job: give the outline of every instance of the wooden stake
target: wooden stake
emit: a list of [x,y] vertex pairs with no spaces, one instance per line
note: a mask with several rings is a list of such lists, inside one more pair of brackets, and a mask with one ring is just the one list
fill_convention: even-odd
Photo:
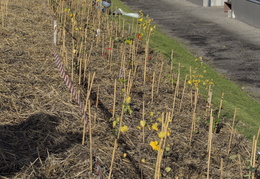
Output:
[[186,75],[185,77],[183,89],[180,103],[179,108],[179,113],[181,111],[183,100],[186,87],[187,76],[189,75]]
[[177,82],[176,83],[175,94],[176,98],[178,95],[179,88],[180,78],[180,64],[179,62],[178,69]]
[[209,127],[208,142],[208,160],[207,175],[207,179],[209,179],[210,167],[211,156],[212,142],[212,129],[213,121],[212,110],[211,108],[210,117],[210,123]]
[[85,141],[86,129],[86,124],[87,126],[86,121],[83,116],[83,128],[82,141],[82,145],[84,145]]
[[220,179],[223,179],[223,158],[221,158],[220,167]]
[[88,114],[89,122],[88,120],[89,124],[88,122],[89,130],[89,135],[90,149],[90,171],[92,171],[93,164],[92,160],[93,156],[92,151],[92,144],[93,146],[92,141],[92,131],[91,116],[91,111],[90,107],[91,108],[90,104],[90,100],[88,100]]
[[223,101],[224,96],[224,92],[223,91],[221,98],[219,108],[218,114],[218,118],[220,118],[220,115]]
[[117,140],[118,139],[115,139],[114,144],[114,146],[112,156],[110,167],[110,169],[108,179],[112,179],[111,178],[113,167],[113,165],[115,157],[116,150],[118,145]]
[[144,72],[143,76],[144,78],[144,86],[146,82],[146,76],[147,66],[147,62],[149,50],[149,39],[146,41],[145,52],[144,67]]

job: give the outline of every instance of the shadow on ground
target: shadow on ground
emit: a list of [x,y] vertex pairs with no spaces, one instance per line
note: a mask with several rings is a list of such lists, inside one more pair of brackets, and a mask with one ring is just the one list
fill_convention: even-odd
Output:
[[60,132],[57,128],[61,119],[55,116],[43,113],[38,113],[33,115],[32,115],[25,121],[20,124],[16,125],[0,125],[0,176],[4,176],[9,177],[13,175],[24,167],[27,167],[31,163],[36,162],[40,159],[44,161],[47,157],[49,153],[59,153],[64,151],[76,143],[80,143],[81,138],[80,134],[75,134],[64,132]]

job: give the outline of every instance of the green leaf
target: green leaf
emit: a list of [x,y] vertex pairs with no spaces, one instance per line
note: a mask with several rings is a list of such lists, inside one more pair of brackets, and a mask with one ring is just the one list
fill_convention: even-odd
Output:
[[238,158],[237,157],[237,155],[233,155],[229,157],[231,160]]

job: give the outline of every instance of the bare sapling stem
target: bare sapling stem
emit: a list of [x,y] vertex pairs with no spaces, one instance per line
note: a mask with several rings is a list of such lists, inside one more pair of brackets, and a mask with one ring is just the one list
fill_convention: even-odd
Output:
[[173,52],[174,52],[172,48],[171,56],[171,60],[170,73],[170,77],[172,84],[172,89],[174,89],[174,82],[173,78],[174,80],[173,66]]
[[90,74],[89,74],[88,89],[86,97],[86,99],[85,102],[86,100],[85,111],[87,110],[86,106],[87,108],[87,103],[89,99],[93,84],[93,83],[95,76],[95,71],[92,77],[91,82],[90,81]]
[[79,86],[81,84],[82,72],[82,59],[83,58],[79,57],[79,74],[78,77],[79,75],[78,81]]
[[165,134],[163,137],[160,137],[159,147],[157,155],[157,159],[155,171],[154,179],[159,179],[160,177],[160,172],[162,159],[166,144],[168,128],[170,120],[171,120],[171,114],[170,112],[168,113],[162,113],[162,125],[161,132]]
[[162,72],[164,64],[164,62],[162,62],[160,70],[159,79],[158,77],[157,91],[157,95],[159,92],[160,82],[161,80]]
[[227,153],[228,155],[230,153],[232,140],[233,135],[234,131],[234,127],[236,116],[237,109],[234,110],[234,114],[233,118],[231,131],[230,135],[228,148]]
[[176,92],[175,96],[178,96],[179,87],[180,79],[180,62],[178,65],[178,72],[176,85],[175,90],[175,94]]
[[224,92],[223,91],[221,98],[219,108],[218,114],[218,118],[220,118],[220,117],[222,106],[224,96]]
[[[191,86],[190,93],[191,107],[193,106],[193,90]],[[190,80],[192,83],[193,78],[192,80],[192,68],[190,65]]]
[[196,129],[196,117],[197,105],[199,92],[198,89],[199,91],[198,86],[196,89],[194,101],[193,117],[193,130],[195,133]]
[[[142,120],[145,121],[145,102],[143,101],[142,115]],[[145,142],[144,131],[144,126],[142,126],[142,134],[143,144]]]
[[147,63],[149,51],[149,39],[146,41],[145,52],[144,67],[144,72],[143,76],[144,80],[144,86],[146,82],[146,75],[147,67]]
[[155,72],[153,72],[152,86],[151,98],[152,104],[154,100],[154,90],[155,76]]
[[96,104],[96,110],[98,108],[98,104],[100,91],[100,85],[98,85],[97,93]]
[[102,49],[102,56],[105,52],[105,35],[106,34],[102,33],[102,41],[101,45]]
[[116,98],[116,90],[117,92],[116,86],[117,88],[116,81],[117,81],[115,78],[114,87],[114,94],[113,105],[113,109],[112,116],[114,120],[115,112]]
[[[255,135],[253,136],[252,145],[251,151],[250,162],[250,166],[254,167],[253,166],[253,162],[254,154],[255,150],[254,152],[255,140]],[[254,179],[254,173],[253,175],[251,170],[249,170],[249,179],[251,175],[251,179]]]
[[[121,130],[120,129],[122,125],[123,118],[124,114],[124,106],[122,105],[121,113],[119,125],[119,129],[118,132],[117,139],[119,139]],[[124,98],[124,100],[125,100],[125,99]]]
[[209,85],[208,94],[207,104],[206,109],[206,111],[207,115],[210,110],[212,105],[211,100],[212,102],[212,92],[211,85]]
[[183,100],[186,87],[186,83],[188,75],[185,76],[184,84],[182,92],[181,99],[179,107],[179,113],[181,111],[182,107]]
[[134,71],[135,57],[135,46],[136,42],[134,41],[133,40],[131,51],[130,50],[131,56],[131,64],[133,73],[134,75]]
[[125,25],[125,19],[123,19],[122,30],[122,37],[124,37],[125,29],[124,31]]
[[132,85],[131,74],[131,70],[129,70],[128,78],[127,83],[127,87],[126,92],[127,96],[130,96],[131,89]]
[[[75,47],[75,43],[74,38],[72,38],[72,55],[71,59],[72,57],[71,62],[71,82],[75,81],[73,80],[74,78],[74,61]],[[75,29],[74,24],[72,21],[72,27],[71,32],[72,36],[74,36],[74,27]],[[70,97],[70,98],[72,102],[72,93]]]
[[212,110],[211,108],[210,117],[209,131],[208,138],[208,160],[207,175],[207,179],[209,179],[210,169],[211,154],[212,144],[212,131],[213,121]]

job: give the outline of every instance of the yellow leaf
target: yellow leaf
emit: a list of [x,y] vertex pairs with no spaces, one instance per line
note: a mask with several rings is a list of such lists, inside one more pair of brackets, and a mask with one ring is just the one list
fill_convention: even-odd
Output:
[[144,162],[147,160],[143,159],[141,161],[142,163],[146,163]]
[[170,167],[166,167],[165,170],[168,174],[171,170],[171,168]]
[[152,148],[152,149],[157,151],[159,148],[158,141],[152,141],[151,140],[150,145]]
[[124,133],[128,130],[128,126],[124,125],[125,126],[121,126],[120,129],[121,132]]
[[136,128],[140,130],[142,128],[140,126],[136,126],[138,127]]
[[113,121],[113,128],[117,125],[117,121]]
[[158,134],[159,138],[162,138],[166,136],[167,132],[162,132],[162,131]]
[[130,96],[126,97],[125,102],[125,103],[129,104],[131,101],[131,97]]
[[145,120],[141,120],[140,123],[140,124],[143,128],[146,124],[146,121]]
[[150,112],[150,116],[154,116],[154,112]]
[[154,130],[158,131],[158,123],[154,123],[152,126],[152,130],[153,128]]
[[123,155],[124,159],[127,155],[125,152]]

